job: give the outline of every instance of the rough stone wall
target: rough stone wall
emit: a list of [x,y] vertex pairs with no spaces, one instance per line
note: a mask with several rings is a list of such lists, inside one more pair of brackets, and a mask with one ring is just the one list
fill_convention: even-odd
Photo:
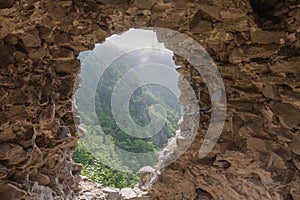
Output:
[[[73,121],[73,88],[80,65],[76,58],[80,51],[92,49],[94,44],[102,41],[108,36],[135,27],[149,26],[170,28],[189,35],[198,41],[210,53],[220,70],[225,84],[228,101],[228,111],[224,130],[217,145],[207,158],[199,160],[198,155],[199,146],[203,140],[209,120],[209,113],[202,116],[199,132],[191,146],[183,156],[173,164],[161,170],[161,174],[147,196],[151,199],[300,199],[300,139],[299,135],[300,127],[300,57],[300,8],[299,1],[289,0],[282,2],[274,0],[234,0],[190,1],[150,0],[146,1],[104,0],[58,1],[2,0],[0,4],[0,193],[1,199],[75,199],[75,193],[79,192],[80,172],[81,168],[71,160],[72,153],[82,132],[76,125],[79,119]],[[192,66],[175,56],[176,61],[183,66],[181,72],[185,77],[189,77],[196,91],[200,89],[205,91],[205,86]],[[199,105],[209,105],[209,99],[204,91]],[[173,44],[166,44],[170,49]]]
[[80,64],[76,57],[80,51],[91,49],[96,42],[103,41],[108,34],[107,32],[113,29],[112,18],[118,23],[117,17],[109,17],[117,13],[115,5],[104,6],[96,2],[64,1],[19,1],[9,0],[0,2],[0,104],[0,175],[0,199],[6,200],[21,199],[75,199],[75,193],[79,191],[78,185],[80,181],[80,175],[81,167],[73,163],[71,157],[81,133],[79,126],[76,130],[73,118],[73,102],[72,98],[73,86],[80,68]]
[[[220,139],[212,152],[205,159],[199,159],[198,153],[199,147],[203,142],[203,138],[206,133],[210,116],[202,112],[199,132],[189,149],[180,159],[162,171],[157,182],[149,193],[152,199],[270,199],[300,199],[300,178],[299,174],[300,124],[299,96],[300,74],[300,48],[299,35],[300,27],[299,2],[291,2],[281,3],[274,1],[261,2],[257,1],[211,1],[206,3],[202,3],[192,6],[196,11],[191,20],[187,32],[204,46],[213,58],[220,70],[225,84],[228,104],[226,123]],[[190,80],[196,92],[201,89],[200,107],[209,107],[210,103],[204,83],[195,69],[177,56],[175,60],[182,66],[180,73]],[[179,143],[181,135],[177,134],[175,138]],[[172,48],[172,44],[165,43],[167,48]]]

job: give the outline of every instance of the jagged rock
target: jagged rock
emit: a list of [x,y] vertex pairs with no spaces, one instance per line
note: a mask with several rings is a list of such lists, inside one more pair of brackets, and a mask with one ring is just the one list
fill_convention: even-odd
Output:
[[285,32],[275,32],[259,30],[260,29],[251,31],[251,42],[253,43],[264,44],[279,43],[280,41],[280,39],[284,39],[286,37],[287,33]]
[[152,0],[147,1],[139,0],[134,0],[134,5],[141,9],[149,9],[158,1]]
[[293,142],[292,140],[291,146],[292,152],[300,156],[300,141],[294,140]]
[[120,189],[114,188],[103,188],[102,190],[106,195],[106,199],[109,200],[121,200],[121,196]]
[[271,85],[267,85],[264,87],[263,88],[262,92],[264,96],[272,99],[276,97],[275,96],[273,88]]
[[300,170],[300,159],[298,158],[299,159],[295,158],[292,160],[297,169]]
[[5,42],[10,45],[16,45],[18,41],[18,39],[15,35],[9,34],[4,38],[4,40]]
[[121,190],[121,200],[127,200],[137,198],[137,194],[135,193],[133,189],[129,188],[124,188],[122,189]]
[[252,137],[248,137],[250,138],[247,138],[247,148],[251,150],[267,153],[269,150],[270,145],[268,143],[270,142],[266,141],[265,141],[261,139]]
[[[0,4],[0,177],[0,199],[8,200],[35,199],[79,199],[104,199],[111,194],[117,196],[117,192],[103,192],[100,186],[86,180],[80,181],[80,167],[73,163],[71,158],[78,141],[85,131],[80,128],[79,116],[73,118],[72,111],[74,82],[80,70],[80,63],[76,58],[81,51],[91,50],[97,42],[102,42],[107,37],[134,27],[154,26],[168,28],[187,34],[197,41],[207,50],[219,69],[225,85],[227,98],[227,111],[224,129],[216,146],[207,157],[199,159],[199,149],[204,139],[210,120],[211,102],[203,78],[190,63],[201,51],[193,52],[191,41],[181,41],[180,37],[157,33],[158,40],[171,50],[180,46],[179,51],[188,45],[191,57],[184,59],[174,54],[174,61],[181,66],[177,71],[189,82],[179,81],[179,87],[182,93],[178,99],[184,105],[185,113],[179,125],[180,130],[160,154],[158,165],[149,183],[149,190],[125,189],[121,191],[123,199],[234,199],[299,199],[299,133],[300,100],[299,57],[299,2],[291,0],[280,3],[270,0],[187,1],[155,0],[146,1],[138,0],[92,0],[70,1],[46,1],[30,0],[26,1],[2,0]],[[194,125],[200,117],[199,127]],[[193,90],[187,90],[190,84]],[[193,99],[195,93],[197,98]]]
[[87,179],[87,177],[82,177],[82,181],[80,182],[80,186],[81,190],[77,198],[79,199],[77,200],[84,200],[88,199],[95,200],[106,200],[106,196],[104,192],[102,189],[101,185],[93,182]]
[[52,194],[52,190],[48,187],[42,186],[37,183],[39,182],[35,182],[32,188],[31,194],[30,197],[31,200],[40,199],[54,200],[54,198]]
[[7,162],[7,166],[12,166],[17,165],[23,162],[28,159],[28,153],[20,146],[15,144],[11,144],[9,143],[7,144],[1,144],[0,147],[0,160],[5,161]]
[[[7,65],[10,61],[11,63],[12,59],[11,55],[13,52],[13,48],[5,44],[1,44],[0,42],[0,47],[2,50],[0,53],[0,64],[3,65]],[[0,82],[5,82],[4,80]],[[5,84],[10,84],[9,82]],[[5,79],[7,79],[6,76]]]
[[273,160],[273,166],[277,168],[278,169],[282,169],[286,170],[287,168],[285,163],[282,157],[279,156],[277,157]]
[[144,189],[148,189],[150,182],[153,176],[154,176],[155,170],[153,167],[149,166],[144,166],[146,167],[141,168],[138,173],[139,175],[140,180],[139,182],[139,186],[143,188]]
[[28,194],[23,190],[9,183],[6,183],[0,182],[0,195],[2,199],[12,200],[13,199],[28,199]]
[[[280,119],[285,126],[289,128],[294,128],[298,126],[299,124],[299,120],[297,117],[295,118],[294,116],[300,116],[300,110],[297,109],[290,104],[284,103],[275,103],[271,105],[271,108],[273,111]],[[287,111],[289,112],[286,112]]]
[[6,167],[2,165],[0,165],[0,179],[3,179],[7,177],[7,175],[10,171],[11,170]]
[[0,9],[9,8],[11,8],[15,2],[15,0],[3,0],[0,4]]
[[39,33],[37,29],[33,29],[29,31],[28,30],[27,34],[21,36],[21,38],[24,44],[28,47],[39,47],[41,45],[41,41],[39,35]]

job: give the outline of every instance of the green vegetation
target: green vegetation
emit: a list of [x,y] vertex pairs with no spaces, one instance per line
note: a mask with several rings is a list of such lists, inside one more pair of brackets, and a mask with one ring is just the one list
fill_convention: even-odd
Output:
[[121,172],[117,170],[113,169],[110,168],[105,165],[88,151],[82,142],[79,142],[79,145],[74,153],[73,158],[74,161],[83,165],[83,168],[82,175],[89,177],[90,180],[100,183],[105,186],[108,187],[114,187],[119,188],[132,187],[138,182],[138,178],[136,174],[127,172]]
[[[81,115],[81,120],[88,132],[84,138],[80,143],[73,156],[74,161],[83,165],[83,175],[88,177],[92,180],[105,186],[122,188],[127,187],[131,187],[138,182],[138,178],[137,174],[129,170],[130,169],[142,165],[142,166],[149,165],[157,160],[157,155],[144,155],[140,157],[138,155],[134,158],[121,151],[123,150],[138,153],[154,152],[163,147],[166,143],[168,138],[174,136],[180,116],[180,108],[178,104],[177,99],[169,90],[161,86],[152,84],[138,88],[131,97],[129,105],[130,114],[135,123],[144,126],[151,122],[148,112],[148,108],[156,104],[160,104],[166,109],[167,115],[165,120],[160,114],[155,112],[155,118],[166,121],[165,125],[160,132],[151,138],[137,138],[129,135],[122,131],[117,125],[113,117],[111,109],[111,98],[114,87],[118,80],[130,69],[134,62],[129,57],[113,64],[106,69],[97,87],[95,97],[95,108],[96,112],[90,109],[85,109],[91,103],[85,98],[88,93],[93,93],[93,91],[79,91],[76,97],[76,101]],[[87,75],[95,73],[92,66],[98,65],[93,59],[82,61],[82,74],[83,78]],[[81,61],[88,54],[85,52],[81,56]],[[128,131],[136,131],[134,130],[125,130]]]

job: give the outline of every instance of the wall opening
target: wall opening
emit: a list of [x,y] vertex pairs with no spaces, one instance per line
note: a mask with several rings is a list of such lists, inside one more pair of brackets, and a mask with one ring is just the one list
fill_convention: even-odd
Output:
[[105,187],[114,187],[121,188],[132,187],[139,182],[138,172],[141,166],[154,166],[158,161],[158,154],[166,145],[169,139],[173,137],[178,129],[177,123],[181,117],[181,109],[178,99],[179,92],[177,67],[173,59],[174,54],[158,41],[156,33],[150,30],[131,29],[123,33],[113,35],[100,44],[96,44],[92,51],[81,52],[79,58],[81,62],[81,87],[78,91],[75,98],[77,107],[81,117],[81,122],[86,130],[86,134],[81,140],[73,156],[74,161],[83,165],[83,175],[96,182],[100,183]]

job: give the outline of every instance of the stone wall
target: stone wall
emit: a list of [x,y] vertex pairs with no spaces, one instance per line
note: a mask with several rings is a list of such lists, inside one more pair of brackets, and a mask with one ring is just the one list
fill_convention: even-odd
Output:
[[[72,162],[72,154],[82,133],[77,116],[73,121],[73,86],[80,69],[79,62],[76,58],[81,51],[92,49],[95,43],[103,41],[106,37],[133,27],[163,27],[179,31],[193,37],[209,52],[220,70],[226,89],[228,103],[226,121],[222,135],[213,151],[205,159],[199,159],[198,152],[207,128],[210,117],[209,113],[203,113],[198,133],[190,147],[181,158],[171,165],[161,170],[158,179],[147,195],[149,199],[284,199],[300,199],[300,122],[299,118],[300,114],[300,8],[299,1],[287,0],[283,3],[275,0],[216,0],[208,1],[188,0],[171,0],[128,1],[122,0],[30,1],[2,0],[0,4],[0,190],[0,199],[75,199],[79,189],[81,167]],[[190,80],[195,90],[206,91],[205,85],[196,70],[185,61],[178,57],[174,57],[175,61],[183,67],[179,72]],[[199,105],[209,106],[210,102],[205,91]],[[172,48],[172,44],[166,43],[167,48]]]

